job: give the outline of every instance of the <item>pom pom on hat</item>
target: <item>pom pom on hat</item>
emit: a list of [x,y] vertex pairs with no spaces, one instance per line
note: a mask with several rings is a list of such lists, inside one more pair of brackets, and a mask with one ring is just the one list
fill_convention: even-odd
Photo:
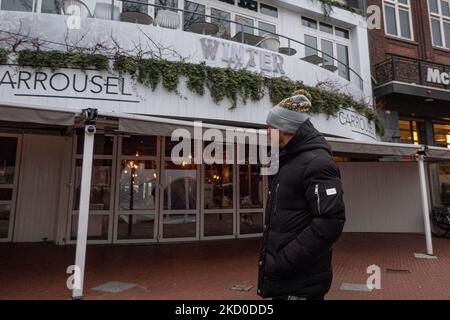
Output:
[[298,112],[309,113],[311,106],[311,102],[312,98],[308,91],[304,89],[299,89],[294,92],[292,96],[283,100],[278,105],[289,110]]

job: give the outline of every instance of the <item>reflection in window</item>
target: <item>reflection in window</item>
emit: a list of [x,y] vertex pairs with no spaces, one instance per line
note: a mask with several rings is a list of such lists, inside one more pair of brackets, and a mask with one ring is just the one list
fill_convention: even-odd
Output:
[[[94,138],[94,152],[93,150],[94,155],[112,155],[113,151],[113,145],[114,139],[112,136],[108,136],[100,134],[96,134]],[[77,136],[77,154],[83,154],[84,144],[84,134]]]
[[189,1],[185,0],[185,11],[189,11],[194,13],[184,12],[183,17],[183,23],[184,29],[182,30],[188,31],[191,24],[195,23],[196,22],[204,22],[205,20],[205,6],[194,2]]
[[164,180],[164,210],[190,210],[196,209],[197,191],[197,165],[176,165],[169,161],[165,161]]
[[348,80],[350,80],[350,76],[349,61],[348,47],[344,45],[338,44],[336,46],[337,50],[338,70],[339,75],[344,78]]
[[16,161],[17,138],[11,137],[0,137],[0,184],[14,184],[14,177]]
[[[112,160],[106,160],[94,159],[93,161],[90,200],[90,210],[99,210],[106,211],[110,209],[111,193],[112,162]],[[79,210],[80,194],[81,184],[82,164],[83,160],[77,158],[75,168],[75,184],[73,202],[73,210]]]
[[386,33],[389,35],[396,36],[408,39],[412,39],[411,25],[410,12],[410,0],[384,0],[384,16],[386,28]]
[[254,34],[254,23],[253,19],[248,18],[237,15],[235,19],[238,24],[236,24],[236,33],[238,33],[242,31],[245,33],[252,34]]
[[275,7],[274,7],[264,4],[261,3],[260,6],[260,12],[263,14],[277,18],[278,16],[278,9]]
[[196,232],[197,227],[196,226],[196,214],[163,214],[163,238],[174,238],[195,237],[197,233]]
[[233,172],[232,165],[226,165],[214,164],[212,165],[205,165],[205,173],[204,196],[204,209],[229,209],[233,208]]
[[257,31],[259,31],[259,35],[262,36],[266,35],[268,33],[276,34],[276,26],[274,25],[263,22],[258,22],[258,28],[261,29]]
[[428,0],[430,16],[431,20],[431,29],[433,41],[433,45],[436,46],[448,48],[450,49],[450,1],[446,0]]
[[240,233],[241,235],[250,234],[254,234],[261,233],[263,230],[263,214],[262,212],[260,213],[241,213],[240,216]]
[[8,238],[10,220],[11,210],[11,203],[0,203],[0,239],[3,238]]
[[1,3],[1,10],[20,11],[29,12],[33,11],[33,0],[2,0]]
[[119,204],[120,210],[136,210],[155,209],[155,194],[157,182],[157,168],[156,161],[121,160],[121,170],[119,192]]
[[[156,13],[156,15],[159,10],[170,10],[170,8],[178,9],[178,0],[156,0],[154,4],[158,5],[162,7],[156,7],[155,11]],[[174,12],[178,12],[177,10],[173,10]]]
[[440,124],[433,124],[434,134],[434,138],[435,146],[443,147],[446,148],[450,148],[450,125]]
[[240,204],[240,208],[244,209],[255,208],[263,208],[263,182],[262,177],[260,173],[260,165],[239,165],[239,190],[240,196],[239,200]]
[[231,16],[229,12],[228,12],[213,8],[211,8],[211,22],[219,27],[219,32],[215,35],[221,38],[228,39],[231,37],[231,22],[230,24]]
[[139,12],[147,14],[148,12],[148,0],[133,0],[133,2],[129,2],[123,1],[123,12]]
[[122,137],[122,155],[133,156],[156,156],[157,152],[157,136],[131,136],[129,137]]
[[233,213],[208,213],[204,215],[204,236],[208,237],[217,236],[222,236],[233,235]]
[[319,54],[318,53],[317,48],[317,38],[309,35],[305,35],[305,57],[306,57]]
[[63,8],[63,0],[42,0],[42,3],[41,12],[44,13],[60,14],[62,12]]
[[[88,231],[87,240],[108,240],[109,219],[109,215],[90,215],[88,223]],[[77,240],[78,220],[78,215],[73,215],[71,223],[71,240]]]
[[119,215],[118,219],[117,236],[118,240],[135,239],[154,239],[155,215],[133,215]]

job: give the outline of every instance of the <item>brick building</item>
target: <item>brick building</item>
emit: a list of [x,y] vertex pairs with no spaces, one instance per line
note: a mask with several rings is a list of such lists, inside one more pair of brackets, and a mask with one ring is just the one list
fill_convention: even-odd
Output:
[[[450,148],[450,2],[446,0],[369,0],[366,4],[380,6],[382,14],[381,29],[369,30],[369,42],[376,103],[381,116],[385,121],[386,133],[383,139],[387,141],[430,145]],[[432,164],[430,168],[430,184],[435,205],[447,202],[443,198],[450,179],[450,164]]]

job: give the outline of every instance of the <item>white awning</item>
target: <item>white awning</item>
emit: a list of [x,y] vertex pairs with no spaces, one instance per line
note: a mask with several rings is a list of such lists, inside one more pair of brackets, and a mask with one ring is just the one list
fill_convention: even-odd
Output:
[[41,124],[48,125],[69,126],[73,126],[75,121],[76,112],[58,110],[43,108],[31,107],[22,105],[12,106],[0,104],[0,121],[28,123]]

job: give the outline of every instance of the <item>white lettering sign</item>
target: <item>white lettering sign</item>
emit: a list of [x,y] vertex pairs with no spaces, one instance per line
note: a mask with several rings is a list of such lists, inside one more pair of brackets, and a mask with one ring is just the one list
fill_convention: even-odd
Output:
[[285,75],[284,66],[284,59],[282,55],[265,50],[250,48],[238,43],[231,43],[227,41],[221,41],[217,39],[205,38],[200,39],[204,59],[208,60],[215,61],[219,54],[221,54],[220,61],[224,63],[224,66],[235,69],[250,69],[251,71],[271,73],[282,75]]
[[429,82],[437,84],[449,85],[450,83],[450,73],[448,72],[442,72],[438,69],[430,68],[428,68],[427,73],[427,82]]

